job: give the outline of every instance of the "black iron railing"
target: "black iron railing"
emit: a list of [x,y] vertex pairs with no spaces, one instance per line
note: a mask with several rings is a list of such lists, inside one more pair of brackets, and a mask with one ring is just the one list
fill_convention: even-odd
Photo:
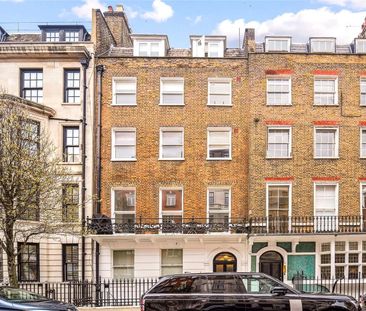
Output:
[[359,233],[366,232],[366,218],[361,216],[303,216],[281,217],[262,217],[240,218],[223,219],[201,218],[181,218],[175,217],[170,219],[164,218],[146,218],[140,217],[136,221],[123,222],[103,216],[104,217],[88,218],[88,230],[90,234],[159,234],[164,233],[187,234],[204,234],[222,232],[220,233],[243,234],[296,234],[341,233]]
[[103,280],[99,282],[88,281],[58,282],[53,283],[51,282],[24,282],[19,284],[20,288],[22,288],[38,294],[42,296],[78,306],[138,306],[139,304],[140,297],[159,280],[156,278],[131,278],[133,279],[110,280]]
[[331,293],[347,295],[352,296],[357,299],[362,295],[366,294],[366,277],[360,273],[358,275],[354,275],[348,278],[344,276],[336,278],[337,277],[313,277],[304,275],[302,272],[298,272],[292,279],[292,284],[294,288],[302,292],[323,293]]

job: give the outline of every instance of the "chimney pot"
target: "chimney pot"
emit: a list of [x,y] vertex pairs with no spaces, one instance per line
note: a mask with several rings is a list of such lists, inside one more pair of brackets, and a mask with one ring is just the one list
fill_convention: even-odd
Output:
[[110,4],[110,6],[108,6],[108,12],[112,13],[113,12],[113,8]]
[[116,7],[116,11],[119,12],[123,12],[124,10],[123,5],[119,4],[117,4]]

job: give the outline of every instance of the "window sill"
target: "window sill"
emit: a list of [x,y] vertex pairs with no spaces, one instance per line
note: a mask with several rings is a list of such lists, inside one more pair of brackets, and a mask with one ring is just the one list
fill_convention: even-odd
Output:
[[207,161],[230,161],[232,160],[231,156],[230,158],[206,158]]
[[184,102],[183,104],[165,104],[160,102],[159,105],[160,106],[185,106]]
[[315,160],[338,160],[339,159],[338,155],[337,157],[314,157]]
[[138,160],[136,159],[111,159],[112,162],[135,162]]
[[266,159],[269,160],[285,160],[292,159],[292,156],[286,157],[268,157],[267,155]]
[[60,104],[63,106],[80,106],[81,104],[81,102],[77,103],[70,103],[64,102]]
[[137,106],[137,104],[111,104],[112,107],[128,107],[132,106],[133,107]]
[[339,104],[319,104],[313,103],[313,106],[326,107],[339,107]]
[[286,104],[279,104],[281,103],[277,104],[271,104],[267,103],[266,106],[271,106],[269,107],[276,106],[292,106],[292,103]]
[[230,107],[234,106],[231,104],[223,105],[222,103],[221,105],[215,104],[207,104],[208,107]]
[[158,160],[161,161],[183,161],[186,159],[184,158],[160,158],[159,156]]

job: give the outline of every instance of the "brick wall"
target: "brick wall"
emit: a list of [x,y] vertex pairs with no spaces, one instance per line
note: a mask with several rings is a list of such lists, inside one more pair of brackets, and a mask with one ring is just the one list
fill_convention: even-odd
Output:
[[[360,76],[364,68],[366,57],[357,55],[324,55],[268,54],[251,54],[249,58],[249,79],[250,99],[250,153],[249,172],[250,184],[249,188],[250,198],[249,207],[252,215],[265,215],[265,190],[266,178],[290,177],[293,186],[292,191],[292,215],[313,215],[313,181],[329,180],[339,181],[339,215],[358,215],[360,211],[360,189],[359,178],[366,175],[366,160],[360,158],[360,121],[366,120],[366,107],[360,107]],[[292,159],[272,160],[266,160],[266,148],[267,124],[280,121],[292,124]],[[313,133],[315,124],[339,124],[339,159],[325,160],[315,160],[313,156]],[[266,77],[268,73],[275,74],[290,74],[292,81],[292,106],[270,107],[266,105]],[[314,88],[314,74],[325,74],[331,72],[338,75],[339,105],[334,107],[313,106]]]
[[[242,217],[247,215],[248,185],[248,141],[249,95],[245,59],[144,58],[100,58],[99,63],[107,66],[103,78],[102,143],[102,213],[110,214],[111,187],[120,186],[136,186],[136,217],[159,217],[159,187],[182,186],[184,190],[184,217],[206,217],[206,201],[207,187],[220,185],[231,186],[232,192],[232,217]],[[111,127],[135,127],[137,131],[137,162],[111,162]],[[184,127],[185,137],[185,161],[159,161],[159,128],[168,126]],[[232,127],[232,161],[207,161],[207,129],[211,126],[225,126]],[[112,107],[112,77],[137,77],[137,107]],[[185,107],[169,107],[159,106],[160,88],[160,77],[183,77],[185,82]],[[215,77],[232,78],[233,107],[207,107],[208,79]]]

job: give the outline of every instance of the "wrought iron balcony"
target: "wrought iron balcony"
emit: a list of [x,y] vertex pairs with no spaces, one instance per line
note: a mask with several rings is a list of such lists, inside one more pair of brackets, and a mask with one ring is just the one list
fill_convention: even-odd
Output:
[[105,234],[109,235],[116,234],[202,234],[216,233],[247,234],[265,235],[270,234],[319,234],[348,233],[362,233],[366,232],[366,217],[358,216],[303,216],[281,217],[262,217],[240,218],[232,218],[228,220],[204,218],[183,218],[171,220],[164,218],[145,218],[141,217],[135,221],[122,222],[104,216],[96,218],[89,218],[87,221],[88,234]]

